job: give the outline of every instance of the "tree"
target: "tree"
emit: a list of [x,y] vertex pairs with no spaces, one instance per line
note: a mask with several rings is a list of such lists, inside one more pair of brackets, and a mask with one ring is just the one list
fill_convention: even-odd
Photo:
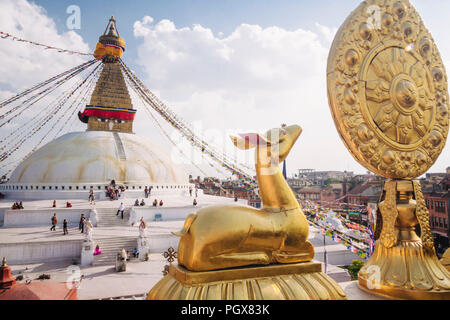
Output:
[[356,280],[358,278],[358,274],[360,270],[364,265],[364,261],[358,260],[353,260],[351,265],[347,267],[348,272],[349,272],[352,278],[352,280]]

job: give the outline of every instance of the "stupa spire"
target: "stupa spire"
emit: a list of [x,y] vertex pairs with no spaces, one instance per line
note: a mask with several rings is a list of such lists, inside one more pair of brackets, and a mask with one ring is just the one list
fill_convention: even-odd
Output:
[[136,111],[133,108],[132,102],[124,79],[119,61],[125,49],[125,41],[120,37],[117,28],[116,21],[112,15],[105,30],[104,34],[100,36],[94,55],[98,59],[102,60],[103,64],[103,69],[97,82],[91,97],[90,103],[86,107],[83,113],[79,113],[79,117],[81,121],[88,124],[88,130],[112,131],[121,132],[132,133],[132,126]]

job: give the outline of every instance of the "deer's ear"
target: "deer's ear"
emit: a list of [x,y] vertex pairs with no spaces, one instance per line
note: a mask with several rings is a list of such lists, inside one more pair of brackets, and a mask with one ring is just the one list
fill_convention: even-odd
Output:
[[231,137],[236,147],[242,150],[247,150],[253,148],[257,146],[269,146],[272,144],[264,136],[254,133],[249,133],[247,134],[238,134],[242,137],[241,138],[235,137]]
[[233,143],[238,149],[243,150],[248,150],[253,148],[257,146],[256,145],[251,143],[249,140],[240,138],[239,137],[231,136],[230,138],[232,139]]

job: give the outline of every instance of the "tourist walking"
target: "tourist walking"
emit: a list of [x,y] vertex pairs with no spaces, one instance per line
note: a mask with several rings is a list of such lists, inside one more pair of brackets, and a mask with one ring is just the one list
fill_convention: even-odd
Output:
[[89,192],[89,201],[91,205],[94,204],[95,206],[95,197],[93,188],[91,188]]
[[144,190],[145,196],[145,198],[148,198],[149,194],[148,195],[149,191],[147,185]]
[[192,187],[189,187],[189,191],[191,198],[192,196]]
[[67,221],[65,218],[63,221],[63,233],[64,235],[68,234]]
[[121,203],[118,210],[116,214],[116,216],[120,213],[121,213],[121,217],[123,220],[124,207],[123,203]]
[[82,230],[83,228],[84,220],[83,222],[84,218],[84,214],[81,214],[79,224],[79,230]]
[[86,220],[83,214],[82,215],[80,222],[81,227],[80,230],[81,228],[81,233],[84,233],[85,226]]
[[50,231],[54,231],[56,230],[57,218],[56,213],[54,213],[53,217],[51,218],[52,228],[51,226]]

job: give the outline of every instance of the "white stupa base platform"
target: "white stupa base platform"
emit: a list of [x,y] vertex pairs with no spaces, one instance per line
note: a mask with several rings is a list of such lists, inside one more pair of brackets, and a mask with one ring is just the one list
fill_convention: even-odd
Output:
[[[53,200],[43,200],[23,201],[24,210],[10,210],[12,202],[7,199],[0,201],[0,257],[6,256],[10,263],[23,264],[54,261],[68,259],[80,263],[81,257],[81,249],[85,234],[80,233],[78,226],[80,215],[84,214],[86,218],[90,218],[94,225],[93,236],[94,248],[98,239],[113,239],[119,237],[127,237],[136,238],[136,243],[139,235],[138,222],[131,226],[130,220],[127,216],[123,221],[114,214],[123,201],[126,208],[132,207],[138,214],[134,215],[135,219],[139,220],[141,216],[146,216],[148,241],[148,247],[151,253],[162,252],[170,247],[177,248],[179,239],[170,233],[174,231],[179,231],[182,227],[186,216],[206,206],[225,204],[236,204],[233,199],[199,194],[197,198],[199,205],[194,207],[192,203],[194,197],[169,194],[164,196],[144,198],[146,206],[133,207],[135,199],[108,200],[98,201],[91,205],[87,200],[72,199],[57,201],[57,208],[52,207]],[[119,226],[104,226],[101,221],[96,225],[96,217],[92,216],[94,211],[99,212],[105,211],[123,225]],[[55,231],[50,231],[52,213],[57,213],[58,223]],[[63,235],[62,226],[63,219],[67,219],[69,227],[69,235]],[[163,200],[164,206],[153,207],[151,203],[154,199]],[[153,221],[155,212],[161,213],[162,221]],[[72,208],[65,208],[66,201],[72,202]],[[239,200],[238,205],[246,205],[247,201]],[[143,198],[138,198],[140,202]]]

